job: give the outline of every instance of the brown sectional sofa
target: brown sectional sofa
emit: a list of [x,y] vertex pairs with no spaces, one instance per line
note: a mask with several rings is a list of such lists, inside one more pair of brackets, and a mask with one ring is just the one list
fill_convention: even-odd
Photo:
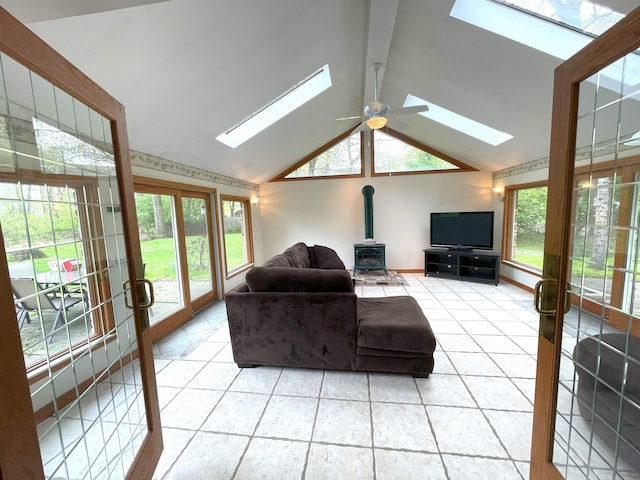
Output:
[[617,443],[618,455],[640,472],[640,338],[628,336],[624,333],[604,333],[599,335],[587,337],[578,342],[574,348],[573,359],[578,377],[578,385],[577,394],[579,411],[605,446],[614,451]]
[[406,373],[422,377],[428,376],[433,370],[433,357],[436,341],[428,321],[416,301],[408,296],[373,298],[358,298],[355,293],[353,280],[336,253],[330,248],[298,243],[270,259],[262,266],[253,268],[246,274],[246,283],[225,296],[234,359],[240,367],[267,365],[327,369]]

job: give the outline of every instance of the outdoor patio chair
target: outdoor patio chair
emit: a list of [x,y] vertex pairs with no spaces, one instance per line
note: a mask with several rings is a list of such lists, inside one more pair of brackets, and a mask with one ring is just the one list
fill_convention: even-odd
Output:
[[44,292],[33,278],[12,278],[11,281],[13,292],[16,299],[16,306],[18,310],[18,321],[20,329],[26,319],[29,323],[29,312],[37,312],[40,316],[40,311],[47,309],[57,311],[54,319],[48,339],[48,343],[51,343],[53,337],[56,329],[61,319],[64,321],[64,314],[68,308],[83,301],[83,297],[73,296],[66,294],[61,297],[51,293]]

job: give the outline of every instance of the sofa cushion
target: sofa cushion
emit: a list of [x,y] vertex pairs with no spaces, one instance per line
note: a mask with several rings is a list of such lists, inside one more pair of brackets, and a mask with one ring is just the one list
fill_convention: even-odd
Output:
[[246,284],[251,292],[354,292],[354,286],[350,274],[345,270],[322,270],[307,268],[273,267],[254,267],[246,273]]
[[308,251],[306,244],[299,242],[290,247],[285,250],[282,254],[284,256],[288,259],[290,267],[299,268],[309,268],[311,264]]
[[263,264],[264,267],[290,267],[289,260],[284,254],[280,254],[272,257]]
[[311,268],[330,269],[339,269],[344,270],[346,267],[336,252],[332,249],[325,246],[315,245],[312,247],[308,247],[309,255],[311,263]]
[[405,296],[370,298],[357,298],[358,331],[357,342],[358,348],[415,353],[433,353],[436,346],[436,340],[429,323],[417,302],[413,297]]

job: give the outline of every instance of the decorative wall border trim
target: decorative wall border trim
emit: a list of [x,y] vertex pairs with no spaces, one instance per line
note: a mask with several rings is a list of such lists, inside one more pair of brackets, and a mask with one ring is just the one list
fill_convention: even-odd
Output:
[[493,172],[492,176],[493,180],[495,180],[533,171],[548,168],[549,164],[549,157],[545,157],[540,159],[535,160],[511,167],[494,172]]
[[[604,161],[615,157],[616,153],[620,157],[627,157],[630,150],[634,150],[635,146],[629,146],[609,141],[605,141],[598,144],[593,147],[589,145],[576,149],[576,162],[588,161],[594,158],[594,163]],[[542,169],[549,167],[549,156],[535,160],[501,170],[492,173],[493,180]]]
[[180,175],[190,178],[199,179],[225,185],[257,191],[259,190],[259,185],[253,183],[194,167],[189,166],[153,155],[131,150],[130,155],[132,165],[172,174]]

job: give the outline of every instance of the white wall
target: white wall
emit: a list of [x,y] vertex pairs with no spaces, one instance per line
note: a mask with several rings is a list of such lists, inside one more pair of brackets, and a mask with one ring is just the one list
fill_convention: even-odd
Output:
[[[305,180],[269,183],[261,185],[259,206],[262,219],[262,230],[264,254],[263,258],[256,258],[257,265],[300,240],[309,245],[325,245],[335,249],[347,267],[353,268],[353,244],[364,240],[364,199],[361,189],[366,185],[373,185],[374,237],[379,243],[386,243],[387,268],[403,270],[424,270],[424,255],[422,250],[429,247],[429,213],[433,211],[457,211],[494,210],[494,198],[491,174],[486,172],[465,172],[342,179]],[[500,249],[499,237],[495,238],[495,249]]]

